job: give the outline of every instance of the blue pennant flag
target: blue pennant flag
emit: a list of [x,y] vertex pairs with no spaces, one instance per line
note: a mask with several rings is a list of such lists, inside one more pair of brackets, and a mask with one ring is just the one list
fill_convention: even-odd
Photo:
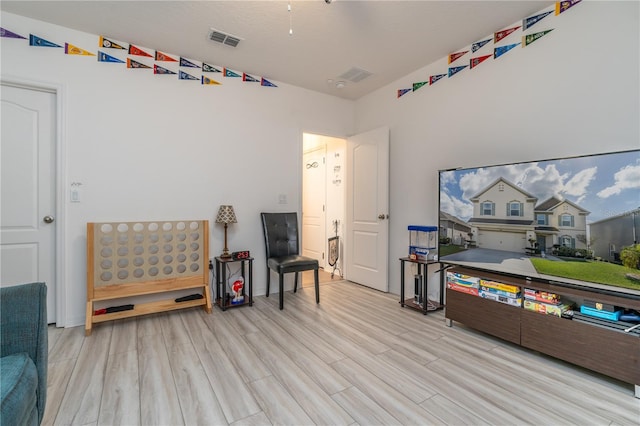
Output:
[[399,98],[406,94],[407,93],[412,91],[412,89],[410,88],[407,88],[403,89],[398,89],[397,92],[397,98]]
[[477,42],[472,44],[472,53],[474,53],[485,45],[493,39],[491,38],[485,40]]
[[30,34],[29,42],[30,46],[51,47],[62,48],[62,46],[51,42],[41,38],[32,34]]
[[278,86],[272,83],[264,78],[261,78],[261,86],[272,87],[278,87]]
[[224,77],[240,77],[242,76],[238,74],[233,71],[230,70],[226,68],[224,68]]
[[187,73],[183,71],[180,71],[179,74],[179,79],[184,80],[199,80],[198,78]]
[[515,47],[521,44],[522,43],[513,43],[515,44],[505,45],[507,46],[496,47],[494,50],[494,59],[499,57]]
[[122,63],[124,63],[124,61],[119,59],[100,51],[98,51],[97,60],[100,62]]
[[522,29],[523,31],[531,27],[550,14],[554,12],[553,11],[550,11],[543,13],[527,18],[523,20]]
[[201,67],[188,60],[182,57],[180,57],[180,61],[179,66],[182,67],[200,68]]
[[448,70],[448,75],[449,79],[451,77],[468,66],[469,65],[463,65],[465,66],[450,67]]

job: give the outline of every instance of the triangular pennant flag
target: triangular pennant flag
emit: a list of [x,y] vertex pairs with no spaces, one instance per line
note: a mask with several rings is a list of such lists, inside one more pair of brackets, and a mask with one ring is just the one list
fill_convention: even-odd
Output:
[[552,11],[548,11],[525,19],[523,21],[522,27],[523,31],[531,27],[543,19],[547,16],[552,13]]
[[199,80],[198,78],[187,73],[183,71],[179,71],[179,79],[184,80]]
[[465,52],[460,52],[454,53],[449,55],[448,59],[448,63],[450,64],[459,58],[467,53],[469,51],[463,51]]
[[155,60],[158,61],[177,62],[177,60],[159,51],[156,51],[155,56]]
[[167,75],[176,74],[176,72],[170,70],[163,67],[159,66],[156,64],[154,64],[154,74],[158,74]]
[[135,60],[128,58],[127,59],[127,68],[138,69],[150,69],[151,67]]
[[491,38],[485,40],[473,43],[472,46],[472,53],[474,53],[492,40]]
[[413,83],[413,87],[412,89],[414,92],[418,90],[420,88],[429,83],[428,81],[422,81],[424,82],[419,82]]
[[103,52],[98,51],[98,58],[97,58],[99,62],[124,63],[124,61],[107,54]]
[[530,34],[522,37],[522,47],[525,47],[530,44],[542,37],[553,30],[554,29],[549,29],[551,30],[546,30],[541,32]]
[[515,47],[516,46],[522,44],[520,43],[515,43],[510,45],[498,47],[497,46],[494,50],[494,59],[499,57]]
[[220,73],[223,72],[219,69],[211,65],[204,63],[202,63],[202,71],[205,72],[211,72]]
[[448,75],[446,74],[440,74],[438,75],[434,75],[430,76],[429,83],[431,85],[432,85],[439,80]]
[[61,46],[41,38],[32,34],[30,34],[29,41],[30,46],[52,47],[61,48],[63,47]]
[[467,65],[463,65],[465,66],[451,67],[450,67],[448,71],[448,75],[449,79],[451,77],[460,71],[467,67]]
[[25,39],[27,38],[22,36],[21,36],[15,33],[0,27],[0,37],[10,38]]
[[100,36],[99,42],[99,46],[105,48],[110,48],[117,49],[126,50],[128,49],[124,47],[119,44],[112,41],[102,36]]
[[226,68],[223,69],[224,75],[224,77],[241,77],[240,75]]
[[205,76],[202,76],[201,79],[201,84],[206,85],[221,85],[221,83]]
[[261,78],[261,86],[272,87],[278,87],[278,86],[272,83],[264,78]]
[[182,67],[200,68],[201,67],[188,60],[182,57],[180,57],[180,62],[179,66]]
[[259,82],[259,80],[245,73],[243,73],[242,80],[248,82]]
[[490,57],[494,56],[491,54],[487,54],[489,55],[486,55],[470,59],[470,68],[473,68],[481,63]]
[[141,49],[133,45],[129,45],[128,53],[131,55],[142,56],[149,57],[153,57],[153,56]]
[[68,43],[65,43],[65,54],[76,55],[96,56],[96,55],[92,53]]
[[413,90],[411,88],[408,88],[404,89],[398,89],[397,92],[397,98],[401,98],[400,97]]
[[561,1],[556,3],[555,10],[555,14],[556,16],[572,7],[581,1],[582,0],[569,0],[567,1]]
[[494,43],[498,42],[520,28],[520,26],[516,26],[508,29],[502,30],[498,32],[494,33]]

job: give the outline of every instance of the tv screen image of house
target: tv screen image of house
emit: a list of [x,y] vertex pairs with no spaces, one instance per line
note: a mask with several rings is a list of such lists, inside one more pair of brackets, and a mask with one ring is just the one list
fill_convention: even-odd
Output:
[[640,269],[623,265],[628,248],[640,243],[640,150],[626,151],[566,158],[439,171],[439,255],[442,262],[490,270],[515,275],[596,287],[615,286],[617,291],[640,292],[640,282],[630,278],[628,274],[640,276]]

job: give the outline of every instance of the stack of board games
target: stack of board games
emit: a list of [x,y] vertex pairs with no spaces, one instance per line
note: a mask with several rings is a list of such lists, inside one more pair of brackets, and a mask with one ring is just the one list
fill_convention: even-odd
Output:
[[447,279],[447,288],[460,292],[477,296],[479,295],[479,278],[466,275],[455,272],[447,271],[446,275]]
[[524,302],[523,307],[528,310],[534,311],[540,313],[554,315],[560,317],[564,313],[572,308],[572,303],[565,303],[560,300],[560,296],[554,293],[547,292],[526,288],[524,290]]
[[491,300],[507,304],[512,306],[521,307],[522,305],[522,296],[520,287],[503,283],[481,279],[480,281],[479,296]]
[[580,308],[580,313],[586,315],[604,319],[618,321],[623,312],[623,310],[615,306],[611,305],[588,300],[584,300],[584,302]]

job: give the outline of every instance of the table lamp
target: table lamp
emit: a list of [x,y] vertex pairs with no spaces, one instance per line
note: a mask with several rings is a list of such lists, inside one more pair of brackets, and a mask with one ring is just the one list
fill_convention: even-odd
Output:
[[227,228],[229,223],[237,223],[237,219],[232,205],[221,205],[218,212],[215,222],[224,224],[224,246],[223,253],[219,256],[222,258],[231,258],[227,245]]

